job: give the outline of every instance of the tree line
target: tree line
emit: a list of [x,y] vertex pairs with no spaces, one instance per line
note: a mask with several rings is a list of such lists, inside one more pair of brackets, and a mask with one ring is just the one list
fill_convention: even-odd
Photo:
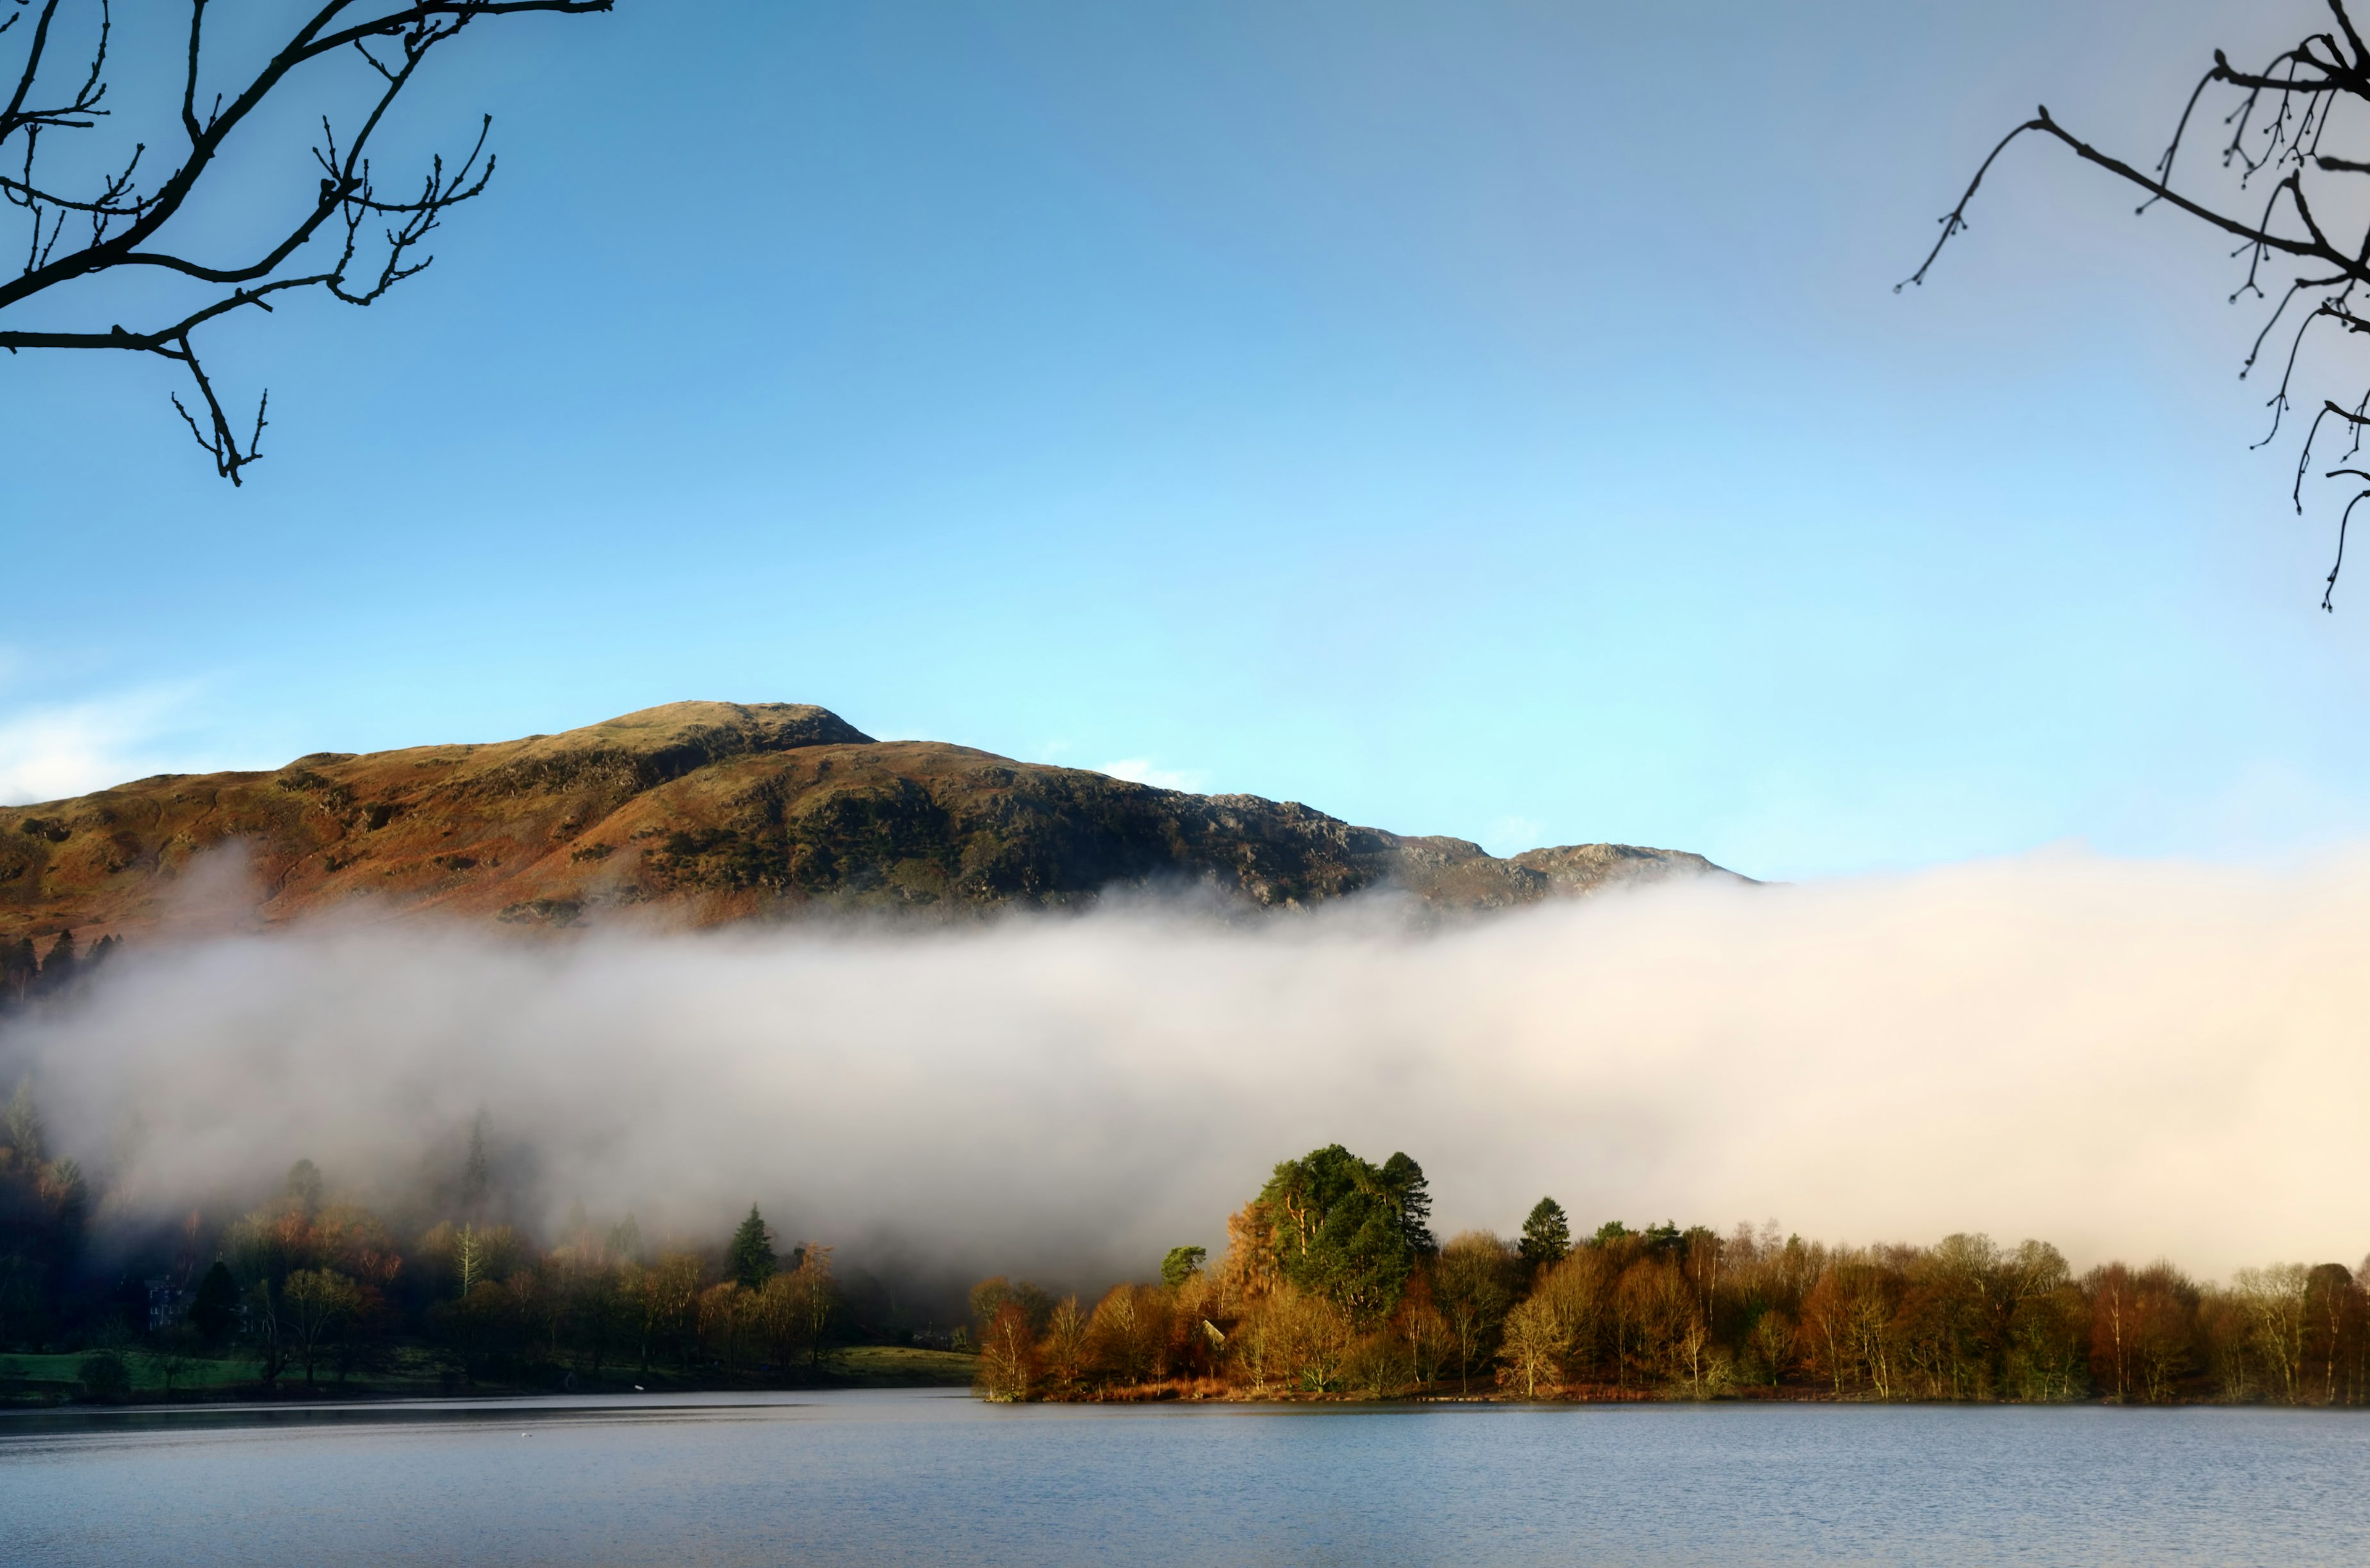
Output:
[[1282,1165],[1227,1224],[1227,1248],[1214,1265],[1198,1246],[1172,1250],[1156,1283],[1115,1285],[1092,1304],[995,1276],[972,1291],[978,1391],[992,1399],[1519,1397],[1525,1400],[1778,1399],[2159,1403],[2220,1402],[2356,1407],[2370,1402],[2370,1265],[2285,1264],[2241,1270],[2226,1285],[2198,1282],[2168,1263],[2102,1265],[2077,1275],[2055,1247],[2031,1239],[2007,1248],[1980,1234],[1953,1234],[1932,1245],[1824,1245],[1765,1229],[1605,1225],[1576,1241],[1562,1206],[1543,1197],[1513,1238],[1473,1230],[1435,1244],[1421,1168],[1402,1153],[1377,1166],[1334,1144]]
[[48,1000],[63,998],[91,978],[120,949],[121,938],[109,934],[80,949],[71,930],[61,933],[43,949],[29,936],[0,940],[0,1013]]
[[634,1377],[703,1382],[804,1382],[823,1375],[828,1352],[847,1340],[910,1336],[869,1277],[841,1278],[830,1245],[808,1240],[785,1250],[755,1205],[728,1236],[648,1243],[632,1216],[597,1226],[578,1208],[546,1244],[508,1216],[481,1121],[456,1173],[422,1212],[395,1219],[335,1191],[311,1160],[298,1160],[275,1194],[223,1224],[194,1212],[169,1235],[133,1243],[102,1268],[91,1255],[92,1192],[76,1162],[53,1153],[29,1089],[20,1084],[0,1118],[0,1350],[82,1354],[82,1383],[98,1395],[123,1393],[138,1364],[168,1391],[201,1361],[238,1360],[263,1390],[431,1375],[446,1386],[575,1387]]
[[[1532,1400],[1770,1399],[2266,1403],[2353,1407],[2370,1402],[2370,1315],[2363,1272],[2331,1263],[2272,1265],[2203,1283],[2166,1264],[2107,1263],[2077,1274],[2050,1244],[1955,1234],[1932,1244],[1829,1245],[1763,1230],[1607,1223],[1577,1237],[1561,1205],[1542,1198],[1512,1238],[1478,1230],[1436,1241],[1425,1173],[1403,1152],[1376,1165],[1335,1144],[1283,1163],[1227,1221],[1225,1249],[1172,1248],[1157,1275],[1084,1298],[1000,1276],[979,1282],[953,1345],[972,1352],[976,1388],[994,1400],[1506,1397]],[[597,1225],[578,1209],[546,1241],[515,1218],[482,1120],[436,1190],[397,1215],[357,1203],[305,1160],[263,1200],[220,1222],[195,1212],[168,1231],[91,1244],[97,1196],[76,1162],[51,1150],[37,1105],[21,1084],[0,1115],[0,1350],[76,1353],[92,1393],[122,1393],[138,1364],[168,1391],[200,1362],[233,1359],[263,1389],[433,1379],[444,1386],[599,1387],[604,1379],[758,1385],[815,1381],[835,1345],[923,1340],[878,1281],[835,1270],[833,1247],[811,1241],[785,1248],[754,1205],[730,1233],[650,1244],[630,1215]]]

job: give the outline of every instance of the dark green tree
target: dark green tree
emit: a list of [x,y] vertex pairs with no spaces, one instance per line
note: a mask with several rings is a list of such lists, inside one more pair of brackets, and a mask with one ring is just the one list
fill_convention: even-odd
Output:
[[633,1214],[629,1214],[608,1232],[604,1245],[612,1258],[621,1262],[642,1262],[643,1244],[638,1223]]
[[1303,1290],[1329,1298],[1363,1321],[1387,1314],[1397,1303],[1414,1265],[1415,1253],[1405,1227],[1403,1192],[1385,1178],[1383,1171],[1337,1144],[1278,1165],[1258,1199],[1269,1216],[1277,1263],[1285,1278]]
[[1207,1256],[1207,1249],[1200,1246],[1179,1246],[1169,1250],[1163,1260],[1160,1271],[1163,1283],[1173,1289],[1180,1287],[1201,1269]]
[[4,1116],[0,1116],[0,1140],[16,1154],[15,1163],[21,1169],[29,1170],[46,1159],[45,1140],[42,1122],[33,1097],[29,1080],[20,1080],[9,1101]]
[[1380,1169],[1384,1185],[1395,1195],[1399,1207],[1400,1230],[1412,1253],[1427,1259],[1438,1253],[1438,1245],[1428,1225],[1431,1204],[1427,1181],[1420,1164],[1405,1152],[1394,1152]]
[[490,1193],[491,1177],[486,1135],[489,1117],[481,1112],[473,1123],[468,1150],[461,1181],[460,1199],[463,1213],[474,1217],[482,1213]]
[[227,1338],[236,1322],[238,1295],[237,1284],[225,1263],[218,1259],[201,1279],[189,1312],[189,1322],[209,1345],[219,1345]]
[[61,992],[72,983],[76,972],[76,954],[72,932],[68,930],[61,933],[43,959],[35,984],[35,989],[44,993],[54,994]]
[[309,1159],[300,1159],[292,1165],[285,1180],[284,1195],[297,1203],[306,1215],[316,1213],[323,1204],[325,1181],[317,1166]]
[[1519,1255],[1526,1268],[1534,1269],[1561,1261],[1570,1251],[1570,1232],[1566,1210],[1553,1197],[1544,1197],[1533,1207],[1522,1229]]
[[38,961],[31,940],[28,936],[11,941],[0,939],[0,1004],[22,1001],[38,972]]
[[746,1289],[762,1289],[777,1269],[773,1236],[754,1202],[748,1215],[736,1230],[727,1249],[726,1272]]

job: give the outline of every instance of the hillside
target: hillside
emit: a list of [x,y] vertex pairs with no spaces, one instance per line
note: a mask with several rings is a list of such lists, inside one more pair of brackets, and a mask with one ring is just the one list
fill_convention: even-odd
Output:
[[155,776],[70,800],[0,810],[0,940],[57,933],[139,934],[191,902],[181,874],[201,853],[235,841],[245,844],[254,892],[231,894],[233,922],[272,924],[335,916],[365,923],[433,916],[535,928],[627,922],[698,926],[828,909],[960,914],[1008,907],[1076,905],[1114,886],[1207,885],[1266,907],[1303,907],[1368,887],[1396,886],[1442,910],[1495,909],[1675,874],[1731,876],[1695,854],[1604,843],[1541,849],[1501,860],[1459,839],[1400,836],[1253,795],[1196,795],[944,744],[874,740],[819,706],[689,702],[663,705],[560,735],[357,755],[313,753],[274,772]]

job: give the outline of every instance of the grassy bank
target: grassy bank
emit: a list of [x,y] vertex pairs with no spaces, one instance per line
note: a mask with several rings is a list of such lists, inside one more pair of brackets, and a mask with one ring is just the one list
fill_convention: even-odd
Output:
[[[323,1368],[310,1391],[297,1369],[285,1370],[272,1388],[260,1382],[259,1363],[247,1359],[193,1360],[177,1368],[168,1382],[162,1368],[144,1356],[127,1356],[131,1391],[113,1403],[223,1399],[483,1397],[491,1394],[650,1391],[679,1392],[810,1388],[969,1387],[976,1361],[967,1355],[902,1345],[854,1345],[830,1352],[817,1368],[736,1377],[609,1367],[599,1377],[565,1377],[558,1383],[492,1378],[462,1379],[449,1363],[420,1347],[400,1346],[385,1365],[341,1380]],[[86,1354],[0,1354],[0,1405],[49,1405],[90,1398],[81,1375]]]

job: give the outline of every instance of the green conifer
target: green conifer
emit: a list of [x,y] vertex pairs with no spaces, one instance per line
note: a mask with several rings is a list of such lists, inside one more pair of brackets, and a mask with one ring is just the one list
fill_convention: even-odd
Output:
[[761,1290],[777,1271],[777,1263],[774,1250],[774,1239],[754,1202],[748,1215],[737,1229],[727,1250],[727,1272],[745,1288]]
[[1521,1258],[1525,1266],[1532,1269],[1561,1261],[1570,1252],[1570,1232],[1566,1210],[1552,1197],[1543,1197],[1533,1208],[1523,1226],[1520,1247]]

